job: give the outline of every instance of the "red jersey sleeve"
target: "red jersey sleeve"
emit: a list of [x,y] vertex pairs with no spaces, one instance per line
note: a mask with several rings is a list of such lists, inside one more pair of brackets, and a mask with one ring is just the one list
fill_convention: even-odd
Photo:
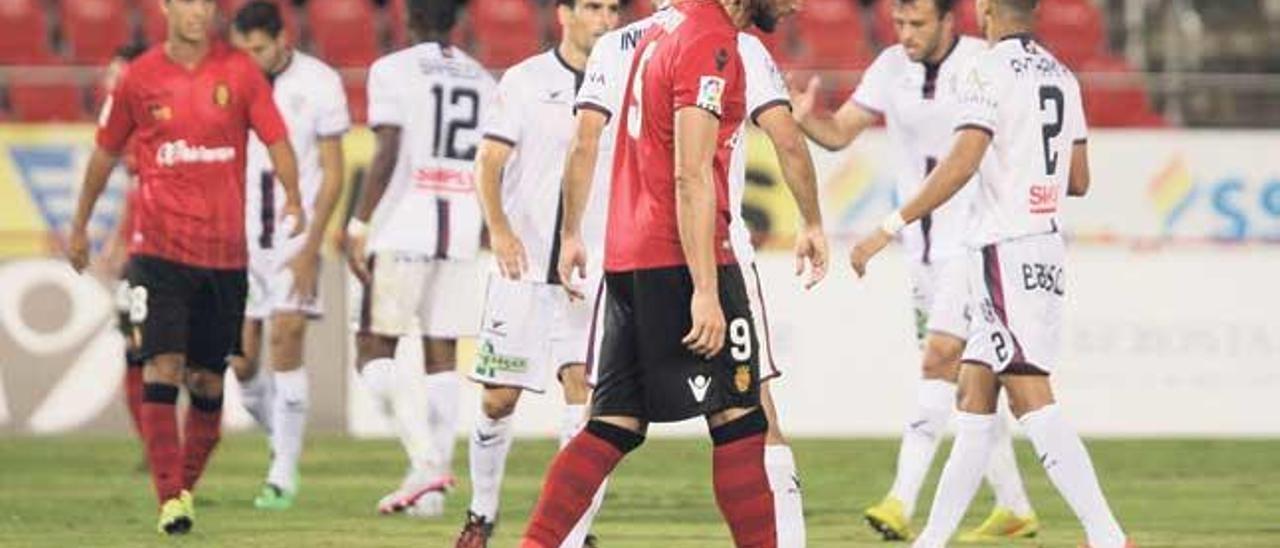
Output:
[[249,95],[248,112],[250,125],[260,141],[269,146],[287,138],[287,129],[275,103],[271,87],[262,72],[250,63],[246,73],[246,81]]
[[673,68],[673,111],[689,106],[701,108],[719,117],[723,115],[726,91],[742,77],[741,61],[737,48],[736,37],[727,33],[706,33],[695,37],[681,47]]
[[116,86],[107,97],[99,114],[98,125],[95,140],[99,147],[115,155],[121,154],[124,150],[130,136],[137,125],[133,115],[130,78],[129,71],[125,71],[119,79]]

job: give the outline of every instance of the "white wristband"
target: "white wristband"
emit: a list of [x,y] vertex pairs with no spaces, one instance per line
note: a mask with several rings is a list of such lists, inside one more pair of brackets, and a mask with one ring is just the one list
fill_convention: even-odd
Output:
[[362,238],[368,235],[369,229],[367,223],[357,218],[353,217],[349,219],[346,228],[346,233],[349,238]]
[[891,236],[896,235],[906,224],[906,223],[901,214],[900,210],[896,210],[884,219],[880,229]]

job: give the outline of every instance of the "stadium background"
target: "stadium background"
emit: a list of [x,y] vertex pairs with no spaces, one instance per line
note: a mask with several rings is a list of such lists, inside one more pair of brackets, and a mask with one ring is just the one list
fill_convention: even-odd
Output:
[[[1042,0],[1037,31],[1081,76],[1091,126],[1092,195],[1067,205],[1071,256],[1067,351],[1058,387],[1074,422],[1090,437],[1280,438],[1280,290],[1280,160],[1280,55],[1280,1],[1276,0]],[[156,0],[0,0],[0,239],[0,439],[0,446],[27,435],[127,433],[120,389],[122,341],[115,332],[111,287],[73,273],[59,255],[91,144],[101,66],[117,46],[136,38],[163,36]],[[834,271],[818,289],[806,294],[790,275],[787,248],[797,218],[766,140],[751,134],[747,218],[757,230],[776,346],[787,375],[776,387],[785,429],[793,435],[850,438],[896,436],[909,410],[917,360],[903,259],[895,253],[878,263],[866,281],[856,280],[845,263],[852,237],[874,225],[894,205],[887,138],[877,130],[841,154],[814,149],[827,225],[834,237]],[[824,75],[829,107],[846,97],[877,50],[893,41],[887,0],[806,0],[806,9],[766,41],[787,72]],[[364,119],[364,70],[377,55],[404,42],[402,1],[309,0],[286,5],[290,32],[299,46],[341,67],[355,119]],[[390,429],[352,382],[346,323],[346,271],[340,255],[328,247],[322,281],[327,317],[309,332],[306,363],[313,382],[312,429],[330,435],[381,436]],[[456,40],[496,72],[555,41],[553,4],[521,0],[470,0]],[[522,401],[517,427],[525,435],[553,437],[560,398],[555,393]],[[372,152],[372,136],[361,127],[346,137],[348,196],[357,188]],[[117,172],[91,225],[96,245],[114,228],[123,196],[123,175]],[[249,426],[230,389],[227,422],[233,429]],[[973,34],[972,0],[959,0],[959,27]],[[702,433],[702,424],[654,429],[657,435]],[[461,428],[469,429],[477,391],[467,390]],[[647,12],[645,0],[633,0],[627,18]],[[471,350],[465,344],[460,369],[469,369]],[[243,0],[221,1],[224,16]]]

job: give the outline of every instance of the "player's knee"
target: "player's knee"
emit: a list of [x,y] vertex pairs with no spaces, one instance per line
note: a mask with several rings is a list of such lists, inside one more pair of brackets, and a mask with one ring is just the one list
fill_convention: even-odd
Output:
[[590,393],[590,387],[587,378],[585,365],[579,364],[572,364],[564,367],[560,370],[559,377],[566,402],[573,404],[581,404],[586,402]]
[[492,388],[486,387],[482,395],[482,411],[486,417],[495,420],[504,418],[512,415],[518,402],[520,392],[518,389],[502,388]]
[[153,382],[174,385],[179,385],[183,383],[184,358],[180,355],[170,355],[166,354],[153,357],[146,361],[144,377],[148,382]]
[[186,375],[185,383],[188,389],[193,395],[209,399],[216,398],[220,400],[223,393],[223,376],[213,371],[201,368],[191,368]]
[[721,446],[754,436],[767,434],[768,428],[768,420],[763,409],[757,407],[749,410],[745,410],[741,413],[735,413],[735,417],[729,418],[720,424],[712,426],[710,432],[714,446]]
[[996,394],[994,390],[986,390],[970,385],[966,385],[962,383],[957,389],[956,400],[956,406],[959,411],[968,413],[983,414],[990,414],[995,412],[996,402]]
[[255,360],[251,360],[242,355],[233,355],[228,358],[228,363],[235,375],[237,380],[242,382],[252,378],[258,373],[258,364]]
[[589,434],[604,441],[619,450],[622,454],[626,454],[638,448],[645,441],[645,436],[642,425],[633,418],[634,423],[623,425],[617,423],[620,421],[597,418],[593,418],[587,422],[585,429]]
[[374,335],[364,334],[356,335],[357,368],[363,368],[364,364],[376,359],[387,358],[394,358],[396,343],[395,339]]
[[945,380],[955,382],[959,372],[959,361],[964,345],[957,339],[947,336],[931,335],[926,341],[923,358],[922,369],[923,378]]

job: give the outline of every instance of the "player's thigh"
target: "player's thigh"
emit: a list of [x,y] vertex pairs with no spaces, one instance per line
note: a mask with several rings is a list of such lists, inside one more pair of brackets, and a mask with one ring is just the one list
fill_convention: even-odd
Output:
[[685,267],[654,269],[637,272],[635,301],[637,329],[640,340],[639,362],[644,375],[644,385],[649,419],[655,422],[676,421],[698,416],[708,416],[731,408],[750,409],[759,405],[759,344],[741,270],[735,265],[719,267],[718,274],[721,307],[727,324],[726,345],[720,353],[708,360],[691,353],[681,340],[691,327],[689,306],[692,295],[692,281]]
[[961,364],[957,385],[956,406],[959,411],[978,414],[990,414],[995,412],[999,393],[1000,383],[996,373],[987,365],[974,362],[965,362]]
[[1020,418],[1024,415],[1054,403],[1055,399],[1048,376],[1032,374],[1005,374],[1000,376],[1000,380],[1007,393],[1010,409],[1016,418]]
[[487,288],[475,367],[470,375],[471,379],[484,385],[513,387],[543,393],[552,374],[551,345],[548,329],[555,320],[555,304],[551,296],[559,287],[520,280],[510,280],[495,273],[490,275]]
[[270,345],[271,368],[278,371],[287,371],[296,369],[302,365],[304,357],[304,346],[306,330],[310,316],[300,311],[278,311],[271,316]]
[[427,374],[433,374],[455,370],[457,362],[457,340],[452,338],[441,338],[425,336],[422,339],[424,362],[424,368]]
[[[323,315],[323,302],[318,281],[315,295],[310,298],[302,298],[295,284],[293,273],[288,267],[289,263],[300,254],[305,243],[305,236],[300,236],[281,243],[281,248],[275,250],[275,258],[270,264],[271,271],[264,277],[267,293],[267,305],[271,314],[288,313],[296,313],[311,319],[320,319]],[[320,270],[323,266],[323,260],[317,266],[317,280],[321,274]]]
[[[634,273],[606,274],[604,282],[604,295],[600,317],[600,339],[598,356],[593,359],[594,390],[592,396],[592,416],[623,428],[643,423],[647,424],[645,409],[645,387],[639,361],[638,333],[633,302],[635,294]],[[633,423],[626,418],[634,418],[637,422]]]
[[145,256],[134,256],[129,261],[126,274],[129,285],[129,319],[132,326],[132,333],[137,345],[137,359],[145,362],[158,355],[169,354],[185,355],[188,350],[189,320],[192,313],[191,307],[196,294],[196,281],[193,269],[171,261]]
[[[590,384],[587,374],[587,363],[592,352],[595,305],[594,299],[586,300],[572,300],[558,285],[547,297],[553,302],[555,311],[551,337],[551,347],[552,363],[556,365],[556,376],[562,386],[567,403],[584,403],[589,395]],[[597,287],[599,278],[591,278],[584,283],[584,287]]]
[[196,292],[189,324],[188,363],[191,368],[198,368],[220,375],[227,367],[227,360],[239,337],[243,324],[245,300],[247,295],[247,277],[244,270],[219,270],[207,269],[202,271],[201,283]]

